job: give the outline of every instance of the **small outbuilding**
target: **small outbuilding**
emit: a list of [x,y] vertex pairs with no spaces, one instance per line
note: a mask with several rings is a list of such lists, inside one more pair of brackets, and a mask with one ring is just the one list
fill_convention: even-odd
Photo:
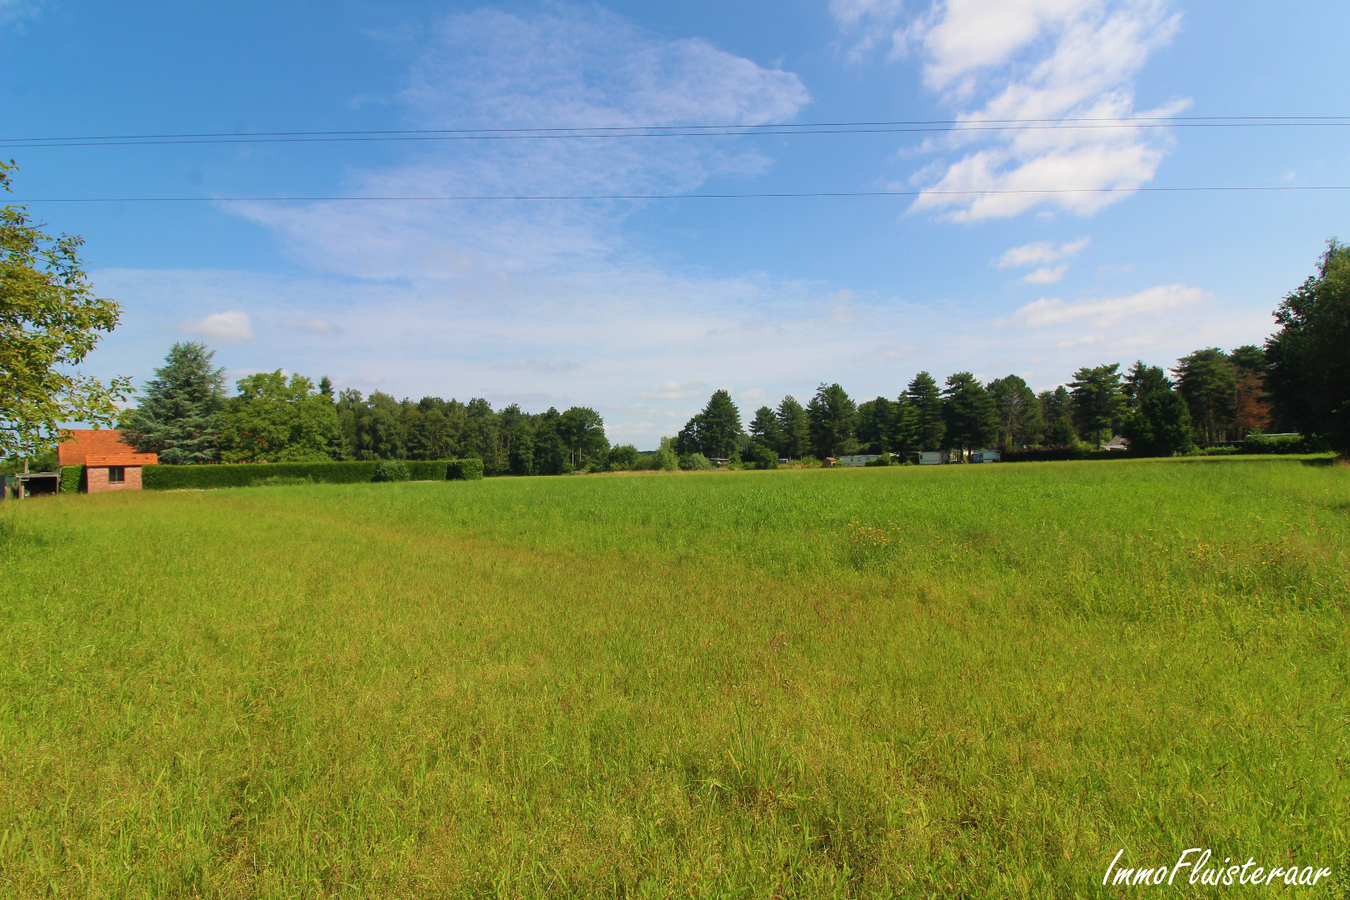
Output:
[[846,467],[863,467],[881,457],[877,454],[866,454],[856,455],[841,456],[837,460],[837,464]]
[[123,442],[119,431],[111,429],[96,430],[71,430],[62,433],[68,437],[58,445],[59,466],[83,465],[85,470],[81,488],[89,493],[142,489],[141,471],[143,466],[157,464],[157,453],[138,453],[135,448]]

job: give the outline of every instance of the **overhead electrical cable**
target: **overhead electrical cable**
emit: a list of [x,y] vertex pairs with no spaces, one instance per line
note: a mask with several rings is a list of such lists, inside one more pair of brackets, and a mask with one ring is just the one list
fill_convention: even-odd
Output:
[[1078,194],[1244,192],[1327,192],[1350,191],[1350,185],[1282,186],[1207,186],[1173,187],[944,190],[933,189],[845,191],[663,194],[458,195],[384,196],[204,197],[154,197],[48,198],[19,200],[20,204],[35,203],[164,203],[223,202],[478,202],[501,201],[643,201],[893,197],[947,196],[966,197],[1009,195],[1055,195]]
[[1336,116],[1276,117],[1184,117],[1142,116],[1113,118],[908,120],[876,122],[793,123],[698,125],[586,126],[574,127],[256,132],[96,135],[0,139],[0,148],[13,149],[44,147],[115,146],[265,143],[322,143],[347,142],[560,140],[662,137],[720,137],[919,133],[970,133],[1033,130],[1082,130],[1160,128],[1243,128],[1350,127],[1350,117]]

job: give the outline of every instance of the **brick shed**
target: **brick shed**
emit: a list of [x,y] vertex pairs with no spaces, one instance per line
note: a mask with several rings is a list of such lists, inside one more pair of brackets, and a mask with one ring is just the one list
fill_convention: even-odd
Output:
[[72,430],[64,432],[70,438],[58,444],[58,461],[60,466],[85,465],[85,480],[89,494],[120,490],[138,490],[142,489],[141,466],[157,464],[157,453],[139,453],[132,447],[122,442],[120,432],[116,430],[103,429],[99,430]]

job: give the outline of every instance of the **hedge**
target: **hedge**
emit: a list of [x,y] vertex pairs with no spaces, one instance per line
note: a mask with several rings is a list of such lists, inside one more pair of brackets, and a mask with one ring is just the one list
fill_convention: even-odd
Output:
[[60,479],[59,492],[63,494],[73,494],[87,489],[84,479],[85,469],[84,465],[68,465],[60,467]]
[[472,458],[449,461],[446,474],[446,478],[450,480],[481,480],[484,476],[484,465],[482,459]]
[[[373,480],[381,461],[347,461],[343,462],[315,462],[200,465],[147,465],[142,468],[143,488],[157,490],[247,487],[272,478],[308,478],[317,483],[340,484],[367,483]],[[478,460],[404,461],[411,481],[443,481],[457,463],[471,463],[477,465],[477,476],[459,476],[482,478],[482,462]]]

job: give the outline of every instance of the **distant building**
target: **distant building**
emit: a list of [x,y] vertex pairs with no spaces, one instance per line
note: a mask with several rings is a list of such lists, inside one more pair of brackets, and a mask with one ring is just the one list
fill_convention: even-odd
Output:
[[947,462],[945,451],[923,451],[920,455],[919,465],[939,465]]
[[157,464],[157,453],[139,453],[121,440],[120,431],[103,429],[99,430],[70,430],[62,433],[70,437],[58,444],[58,466],[85,465],[85,489],[91,494],[121,490],[138,490],[142,488],[141,470],[143,466]]
[[1114,436],[1111,440],[1100,445],[1100,449],[1107,450],[1124,451],[1128,451],[1128,441],[1124,438],[1120,436]]
[[847,467],[860,467],[864,466],[868,463],[880,458],[880,455],[850,455],[838,458],[835,464]]
[[986,449],[971,452],[970,459],[970,463],[988,463],[1001,462],[1001,452],[996,449]]

